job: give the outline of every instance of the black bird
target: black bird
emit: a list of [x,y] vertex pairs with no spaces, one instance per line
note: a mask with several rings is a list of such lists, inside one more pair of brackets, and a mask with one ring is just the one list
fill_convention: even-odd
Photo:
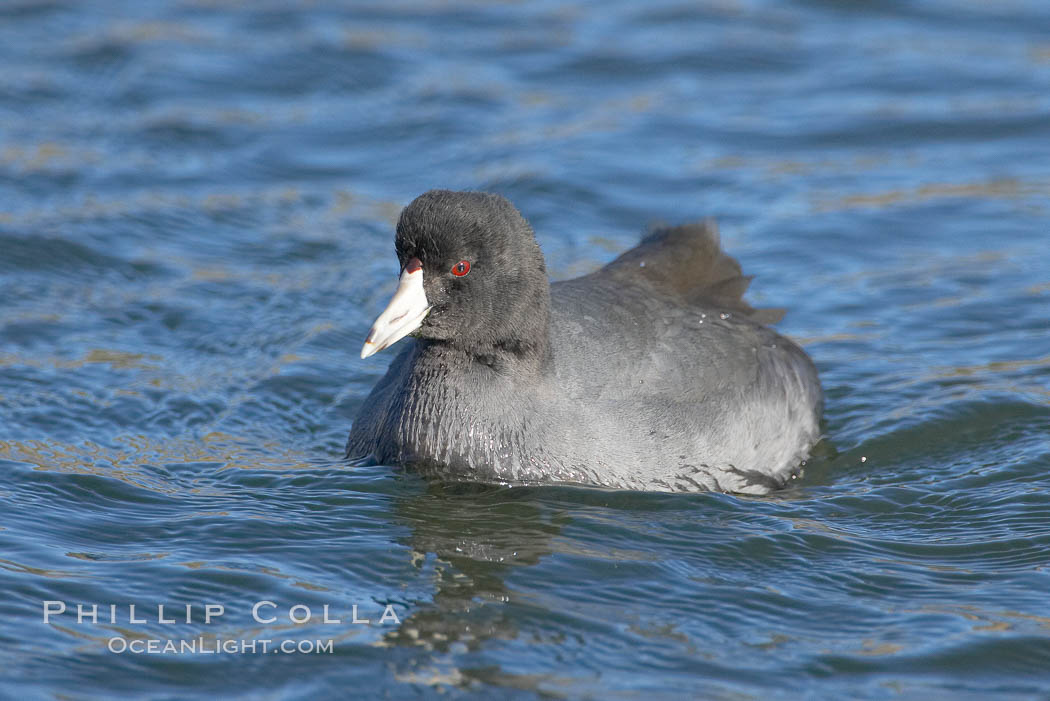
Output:
[[365,358],[410,334],[415,338],[402,349],[364,403],[348,437],[347,458],[405,466],[439,478],[515,484],[566,483],[641,490],[765,493],[791,480],[818,437],[823,395],[813,362],[797,345],[761,324],[777,321],[783,312],[754,309],[740,299],[749,283],[737,262],[722,251],[712,222],[660,229],[598,271],[551,285],[532,228],[508,200],[495,194],[434,190],[421,195],[404,209],[397,224],[396,251],[401,265],[400,286],[368,335],[361,354]]

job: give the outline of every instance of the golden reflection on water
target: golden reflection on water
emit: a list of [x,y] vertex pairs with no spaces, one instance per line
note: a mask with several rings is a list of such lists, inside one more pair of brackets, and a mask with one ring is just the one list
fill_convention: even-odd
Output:
[[[167,479],[150,469],[152,465],[214,464],[216,471],[232,469],[290,471],[318,468],[317,461],[310,462],[311,455],[282,446],[278,441],[260,442],[213,431],[200,437],[162,440],[141,434],[117,436],[113,446],[104,446],[89,440],[76,445],[53,441],[0,441],[0,458],[32,465],[34,470],[89,475],[118,480],[130,486],[168,495],[188,494],[219,495],[225,493],[214,486],[199,485],[197,478],[190,479],[190,487],[183,480],[175,481]],[[172,477],[179,478],[177,470]]]
[[107,555],[98,553],[84,552],[67,552],[65,556],[90,562],[132,562],[162,559],[168,557],[169,553],[164,552],[158,553],[135,553],[115,555]]
[[[289,581],[290,586],[314,592],[327,592],[332,591],[329,587],[304,581],[296,575],[287,574],[272,566],[240,567],[227,564],[218,564],[206,561],[186,561],[174,563],[191,570],[219,570],[233,573],[253,575],[262,574]],[[268,517],[268,521],[274,520]]]
[[823,212],[854,208],[871,207],[878,208],[901,204],[912,204],[942,199],[964,198],[973,199],[1017,199],[1035,196],[1050,196],[1050,180],[1022,180],[1014,178],[999,178],[981,182],[967,183],[932,183],[880,192],[848,195],[829,195],[817,193],[813,197],[813,206],[816,211]]
[[[81,221],[113,217],[139,217],[149,214],[193,212],[211,215],[241,211],[253,211],[262,208],[278,208],[301,201],[303,194],[299,189],[282,184],[248,189],[239,192],[217,191],[189,194],[179,189],[155,188],[129,193],[123,196],[103,197],[92,195],[64,203],[49,203],[47,207],[21,209],[16,211],[0,211],[0,223],[12,224],[24,226]],[[348,216],[395,225],[404,203],[373,198],[341,187],[327,193],[327,207],[313,214],[325,218],[340,218]],[[332,236],[341,237],[344,232],[340,229],[331,231]],[[312,232],[315,236],[324,234],[324,229]]]
[[132,369],[159,370],[164,358],[155,354],[133,353],[110,349],[93,349],[81,358],[63,358],[56,356],[34,356],[6,353],[0,353],[0,367],[25,366],[40,368],[67,369],[76,369],[92,364],[105,364],[115,369]]
[[712,158],[700,157],[693,163],[695,171],[704,172],[730,170],[755,170],[764,173],[765,177],[776,180],[802,175],[867,173],[882,167],[896,164],[904,166],[913,163],[917,159],[913,156],[887,152],[830,157],[821,157],[805,159],[784,159],[747,156],[732,154]]
[[22,574],[28,574],[42,577],[58,579],[81,578],[88,576],[82,573],[46,568],[38,568],[25,565],[6,559],[0,559],[0,569]]
[[1040,635],[1045,635],[1045,631],[1050,631],[1050,617],[1042,616],[1009,610],[992,611],[973,605],[927,605],[915,610],[903,610],[899,613],[952,615],[961,617],[976,624],[970,628],[974,631],[1000,632],[1022,628],[1030,628],[1035,627]]
[[[859,208],[878,208],[955,198],[1005,200],[1038,199],[1026,206],[1042,211],[1041,199],[1050,196],[1050,178],[1031,178],[1003,177],[974,182],[948,183],[925,183],[906,188],[897,188],[885,191],[843,194],[815,189],[809,192],[809,205],[814,212],[822,213]],[[890,167],[912,169],[920,163],[916,155],[885,152],[839,157],[825,157],[809,159],[774,159],[729,154],[713,158],[700,157],[693,162],[693,171],[703,173],[740,170],[757,171],[773,181],[817,175],[832,175],[845,176],[866,174]],[[1002,111],[1034,111],[1042,108],[1042,101],[1028,101],[1015,105],[989,105],[983,102],[952,105],[952,111],[998,114]]]
[[224,35],[205,31],[194,25],[171,21],[156,21],[134,22],[123,21],[110,24],[99,30],[68,36],[63,40],[74,49],[89,50],[105,45],[127,46],[135,44],[157,43],[163,41],[176,41],[198,43],[206,39],[216,40],[225,39]]
[[1029,56],[1033,62],[1040,63],[1050,63],[1050,44],[1046,44],[1042,45],[1037,45],[1030,47]]
[[[0,152],[0,166],[8,167],[18,174],[24,175],[73,170],[77,170],[84,166],[92,166],[103,161],[103,154],[99,150],[72,146],[52,141],[46,141],[34,144],[7,145]],[[0,212],[0,222],[4,220]]]

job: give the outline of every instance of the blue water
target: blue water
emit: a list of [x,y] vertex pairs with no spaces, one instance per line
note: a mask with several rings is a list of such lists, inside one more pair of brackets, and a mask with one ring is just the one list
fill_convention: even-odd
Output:
[[[1050,696],[1050,3],[1040,2],[763,2],[439,3],[9,0],[0,5],[0,648],[0,698],[409,698],[1024,699]],[[827,394],[826,437],[797,486],[766,498],[436,484],[388,467],[349,469],[339,460],[352,419],[393,354],[359,360],[360,342],[396,284],[392,225],[402,205],[430,187],[493,189],[509,197],[532,222],[555,278],[588,272],[633,244],[649,224],[717,216],[726,248],[755,279],[748,301],[791,310],[779,329],[801,342],[819,367]],[[333,641],[329,652],[138,653],[114,645],[197,640]],[[99,605],[99,620],[76,620],[76,605]],[[310,607],[310,623],[290,622],[293,606]],[[206,604],[223,605],[224,614],[204,623]],[[68,607],[44,622],[45,601]]]

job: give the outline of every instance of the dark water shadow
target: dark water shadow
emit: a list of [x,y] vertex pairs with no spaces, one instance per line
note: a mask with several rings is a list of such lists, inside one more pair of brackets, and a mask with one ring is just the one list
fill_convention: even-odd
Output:
[[434,575],[434,591],[431,602],[415,609],[397,628],[386,635],[386,643],[393,645],[421,646],[440,652],[447,652],[460,643],[475,652],[489,639],[513,639],[519,634],[514,618],[506,605],[516,603],[515,591],[505,582],[515,569],[534,566],[553,552],[552,542],[571,519],[565,514],[552,511],[535,500],[532,490],[471,483],[429,482],[422,493],[408,495],[395,501],[393,516],[398,526],[409,528],[412,534],[400,542],[412,551],[413,564],[418,568],[432,567]]

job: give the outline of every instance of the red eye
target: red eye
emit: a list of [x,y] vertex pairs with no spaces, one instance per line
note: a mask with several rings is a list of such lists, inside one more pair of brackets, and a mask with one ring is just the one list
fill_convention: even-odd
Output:
[[470,270],[471,265],[469,261],[465,260],[462,260],[453,266],[451,271],[453,275],[460,277],[465,276]]

